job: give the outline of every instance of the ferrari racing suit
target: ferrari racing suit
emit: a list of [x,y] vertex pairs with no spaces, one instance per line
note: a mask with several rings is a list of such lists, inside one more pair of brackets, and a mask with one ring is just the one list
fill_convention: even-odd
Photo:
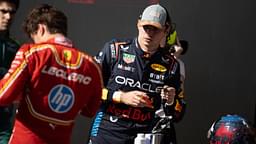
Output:
[[18,144],[22,143],[31,144],[69,144],[71,136],[72,128],[74,124],[74,119],[79,113],[88,117],[93,117],[98,109],[100,105],[103,84],[102,80],[102,76],[100,68],[93,58],[86,54],[74,48],[69,40],[64,37],[56,37],[43,43],[37,44],[25,44],[20,48],[15,57],[8,72],[0,82],[0,105],[4,106],[9,104],[16,100],[20,101],[15,123],[14,127],[14,131],[10,141],[11,144]]

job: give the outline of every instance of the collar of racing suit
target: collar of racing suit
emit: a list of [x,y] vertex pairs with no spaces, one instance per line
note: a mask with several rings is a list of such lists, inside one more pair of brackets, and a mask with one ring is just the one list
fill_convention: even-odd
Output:
[[63,45],[69,47],[73,47],[73,44],[71,40],[66,37],[62,36],[57,36],[55,37],[50,39],[43,43],[51,43]]

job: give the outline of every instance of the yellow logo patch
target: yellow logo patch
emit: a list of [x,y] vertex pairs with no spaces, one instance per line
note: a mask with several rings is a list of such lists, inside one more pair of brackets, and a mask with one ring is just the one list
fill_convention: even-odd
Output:
[[68,61],[70,61],[72,56],[72,54],[70,50],[64,50],[63,52],[65,60]]
[[151,64],[151,68],[157,71],[163,72],[167,71],[166,67],[163,66],[159,64]]

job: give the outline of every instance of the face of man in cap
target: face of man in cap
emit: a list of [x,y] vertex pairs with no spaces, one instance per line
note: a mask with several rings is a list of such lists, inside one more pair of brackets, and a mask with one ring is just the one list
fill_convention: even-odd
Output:
[[157,4],[156,5],[152,5],[146,8],[143,12],[140,20],[139,20],[137,25],[139,33],[138,37],[139,43],[142,48],[144,47],[151,48],[158,48],[161,41],[166,35],[167,30],[166,21],[167,14],[164,8],[161,6]]

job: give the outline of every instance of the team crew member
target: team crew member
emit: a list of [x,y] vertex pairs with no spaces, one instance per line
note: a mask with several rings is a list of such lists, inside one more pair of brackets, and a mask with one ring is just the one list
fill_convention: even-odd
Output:
[[[184,40],[179,40],[177,32],[175,29],[175,24],[172,24],[172,20],[166,8],[167,14],[167,19],[172,26],[168,33],[167,34],[162,40],[160,46],[167,50],[172,55],[173,55],[178,62],[180,67],[180,77],[182,93],[179,94],[180,99],[184,99],[184,92],[185,84],[184,86],[185,78],[185,66],[184,62],[180,59],[180,56],[185,54],[187,52],[188,46],[188,42]],[[175,144],[177,143],[175,126],[172,122],[171,118],[169,121],[169,125],[168,125],[160,132],[162,133],[161,140],[160,144]],[[156,121],[159,122],[161,118],[160,117],[156,117]]]
[[25,44],[20,48],[15,57],[8,72],[0,82],[0,105],[4,106],[10,104],[15,101],[20,101],[20,103],[14,127],[14,131],[10,141],[11,144],[18,144],[22,143],[31,144],[69,144],[75,117],[79,114],[89,117],[93,117],[99,107],[102,93],[102,83],[101,72],[98,64],[94,62],[93,58],[73,47],[71,41],[66,38],[67,30],[67,19],[64,13],[49,5],[44,4],[33,9],[28,15],[25,20],[24,25],[25,32],[32,38],[35,44]]
[[[163,39],[161,46],[162,47],[168,51],[169,51],[170,54],[173,55],[178,62],[180,67],[180,78],[182,93],[179,93],[179,95],[180,99],[184,99],[184,91],[185,85],[184,87],[185,77],[185,67],[184,63],[180,58],[180,56],[185,54],[187,52],[188,46],[188,42],[184,40],[180,40],[178,39],[176,30],[171,30],[169,34]],[[177,142],[176,137],[176,133],[174,123],[173,125],[172,120],[170,120],[170,125],[169,125],[164,129],[162,131],[161,144],[176,144]],[[161,119],[159,118],[161,117],[157,117],[157,120]],[[170,22],[171,24],[171,21]]]
[[96,116],[91,130],[90,141],[89,143],[96,144],[131,144],[138,133],[150,132],[152,128],[152,122],[155,115],[155,111],[159,109],[161,105],[161,90],[163,93],[164,104],[164,108],[168,114],[173,116],[176,122],[180,120],[183,112],[184,112],[184,101],[177,96],[180,92],[180,80],[179,65],[176,59],[162,48],[160,48],[160,42],[163,38],[170,27],[170,25],[166,20],[166,12],[164,8],[158,4],[150,6],[145,9],[141,17],[138,21],[137,26],[139,33],[137,38],[121,40],[116,39],[106,43],[102,50],[97,54],[96,59],[102,66],[103,77],[105,89],[104,88],[102,100],[104,100]]
[[[0,79],[2,79],[4,75],[5,75],[9,68],[13,59],[14,59],[16,53],[19,47],[19,45],[16,41],[11,38],[9,33],[11,24],[17,10],[19,6],[19,0],[0,0]],[[11,135],[14,121],[15,113],[15,109],[13,104],[11,104],[7,106],[0,106],[0,144],[7,144]]]

